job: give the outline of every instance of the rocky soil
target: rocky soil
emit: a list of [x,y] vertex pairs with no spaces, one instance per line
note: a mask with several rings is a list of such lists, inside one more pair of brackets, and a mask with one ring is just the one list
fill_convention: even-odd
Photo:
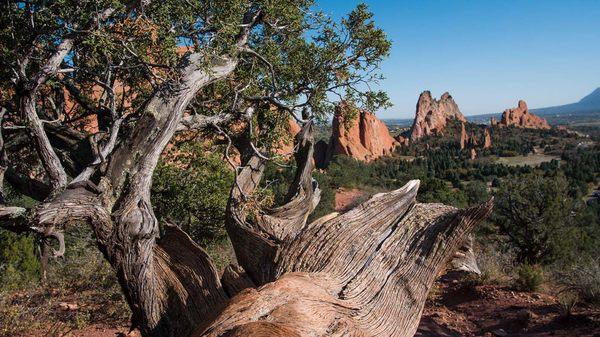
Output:
[[[562,337],[600,337],[600,309],[578,304],[570,317],[562,316],[556,298],[548,294],[519,292],[507,286],[495,285],[474,285],[460,280],[460,276],[455,273],[443,277],[437,281],[435,290],[430,294],[416,337],[466,337],[483,336],[487,337],[502,336],[529,337],[555,336]],[[0,333],[0,336],[19,336],[24,337],[47,336],[108,337],[140,337],[137,331],[130,332],[127,320],[119,320],[105,314],[110,310],[110,303],[103,303],[102,307],[86,296],[84,300],[73,297],[71,301],[64,302],[65,296],[51,305],[55,312],[46,322],[37,322],[30,328],[17,333],[5,334]],[[84,312],[90,321],[78,327],[65,323]],[[22,301],[23,292],[13,294],[14,301]],[[44,299],[40,299],[39,308],[47,304]],[[30,309],[35,311],[36,305],[30,302]]]
[[458,276],[454,274],[443,278],[437,282],[437,289],[430,297],[425,308],[418,332],[415,336],[423,337],[478,336],[519,336],[523,337],[560,336],[584,336],[595,337],[600,336],[600,309],[587,306],[583,304],[576,306],[571,316],[566,316],[561,313],[557,298],[547,294],[518,292],[507,286],[491,285],[473,286],[458,280]]

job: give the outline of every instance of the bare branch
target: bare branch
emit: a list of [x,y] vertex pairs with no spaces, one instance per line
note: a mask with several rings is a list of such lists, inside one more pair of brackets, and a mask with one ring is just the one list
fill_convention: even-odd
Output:
[[23,116],[27,121],[29,126],[30,135],[33,140],[41,160],[42,164],[48,175],[51,186],[55,189],[64,187],[67,183],[67,174],[51,144],[44,129],[43,123],[38,116],[35,107],[37,96],[34,92],[30,92],[21,98],[21,112]]
[[54,238],[59,243],[59,247],[58,250],[52,249],[52,257],[56,258],[61,257],[63,257],[66,250],[64,238],[64,234],[61,232],[53,231],[48,234],[47,234],[46,238]]
[[195,114],[183,117],[180,122],[175,132],[189,131],[194,130],[201,130],[211,126],[216,125],[222,124],[233,120],[235,116],[229,113],[210,116]]
[[247,53],[256,57],[267,66],[271,75],[271,79],[273,88],[273,93],[276,93],[278,89],[277,88],[277,81],[275,71],[273,65],[264,57],[257,52],[252,49],[248,47],[239,48],[242,53]]

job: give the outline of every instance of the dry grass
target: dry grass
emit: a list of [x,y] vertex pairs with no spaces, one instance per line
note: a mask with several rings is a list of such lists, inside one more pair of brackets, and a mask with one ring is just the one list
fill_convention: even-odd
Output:
[[560,157],[550,155],[542,154],[531,154],[526,156],[502,157],[497,158],[496,162],[500,164],[511,166],[531,166],[536,167],[545,162],[549,162],[553,160],[560,160]]
[[557,272],[556,271],[555,282],[562,288],[560,292],[574,294],[582,301],[591,304],[600,305],[600,258],[589,258],[585,259],[581,259],[578,263],[567,268],[563,268]]
[[89,232],[69,233],[66,259],[51,261],[46,284],[22,284],[20,289],[3,291],[0,295],[0,336],[38,336],[41,330],[45,336],[69,336],[73,330],[81,329],[92,323],[100,323],[109,326],[122,326],[128,323],[131,314],[125,302],[113,271],[95,246]]
[[487,243],[484,248],[480,243],[476,248],[476,256],[478,265],[482,273],[478,277],[473,276],[470,278],[476,278],[470,282],[477,282],[478,284],[497,285],[506,285],[510,283],[515,269],[514,258],[514,254],[507,252],[502,252],[493,244]]

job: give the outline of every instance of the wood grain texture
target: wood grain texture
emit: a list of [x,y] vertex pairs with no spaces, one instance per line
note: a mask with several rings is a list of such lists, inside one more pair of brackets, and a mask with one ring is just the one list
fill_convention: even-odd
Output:
[[[416,331],[427,295],[436,277],[448,267],[451,260],[460,266],[473,264],[467,258],[472,258],[470,234],[476,224],[489,215],[493,205],[492,200],[477,207],[461,210],[441,204],[422,204],[415,202],[420,181],[414,180],[397,190],[377,195],[344,214],[330,214],[311,223],[305,221],[318,201],[319,191],[311,176],[312,160],[307,155],[313,153],[312,124],[306,123],[298,136],[297,173],[285,203],[275,209],[255,211],[245,204],[259,183],[264,169],[264,160],[254,155],[238,176],[237,184],[233,188],[227,229],[232,239],[239,263],[259,288],[245,291],[234,298],[207,330],[195,332],[194,336],[226,336],[233,331],[256,331],[266,336],[412,336]],[[264,331],[267,326],[272,328],[272,335]]]

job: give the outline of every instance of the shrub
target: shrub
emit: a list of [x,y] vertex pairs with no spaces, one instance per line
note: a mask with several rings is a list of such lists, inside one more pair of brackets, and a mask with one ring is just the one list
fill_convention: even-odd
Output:
[[[0,292],[0,336],[20,336],[34,331],[49,336],[66,336],[71,330],[85,327],[93,320],[106,322],[110,324],[123,324],[129,320],[131,313],[122,294],[114,272],[96,247],[95,238],[89,226],[68,226],[65,231],[65,239],[66,249],[64,259],[49,259],[46,283],[40,286],[31,286],[15,291]],[[59,302],[74,302],[80,306],[77,310],[67,312],[57,309]]]
[[505,180],[496,194],[495,208],[492,219],[498,226],[501,234],[506,235],[510,244],[517,250],[517,259],[519,263],[534,264],[548,264],[563,259],[571,258],[570,253],[574,251],[578,229],[575,225],[573,213],[576,208],[576,201],[568,196],[569,185],[563,174],[555,177],[546,177],[538,173],[533,173],[519,176]]
[[30,235],[20,235],[4,231],[0,231],[0,290],[7,290],[27,287],[30,283],[38,283],[40,275],[40,264],[36,252],[35,238]]
[[517,273],[517,277],[515,281],[515,285],[518,290],[525,291],[538,291],[543,283],[544,281],[543,271],[539,266],[524,264],[518,269]]
[[497,244],[493,243],[489,243],[482,247],[476,249],[476,256],[478,265],[482,275],[476,276],[476,280],[478,284],[506,284],[509,282],[511,273],[514,269],[514,253],[510,251],[502,252],[498,249]]
[[568,267],[562,267],[560,271],[557,272],[556,282],[564,289],[561,291],[576,294],[580,300],[587,303],[599,305],[600,303],[600,258],[585,258],[579,262]]
[[559,297],[556,306],[557,306],[559,313],[560,317],[566,318],[571,317],[576,306],[578,302],[578,297],[575,295],[564,294],[560,296]]
[[225,210],[233,178],[233,173],[219,155],[212,153],[208,153],[202,144],[190,143],[184,143],[172,148],[162,159],[154,172],[152,191],[152,200],[158,220],[162,222],[170,222],[181,227],[198,243],[204,246],[225,239],[224,223],[225,217]]
[[469,206],[477,205],[486,202],[490,198],[486,183],[481,181],[475,181],[468,184],[467,183],[464,189],[464,192],[467,198]]
[[421,180],[421,184],[419,189],[419,193],[417,197],[420,202],[434,203],[442,203],[452,205],[458,207],[465,207],[467,203],[467,196],[461,191],[450,188],[444,180],[433,178],[426,178]]

